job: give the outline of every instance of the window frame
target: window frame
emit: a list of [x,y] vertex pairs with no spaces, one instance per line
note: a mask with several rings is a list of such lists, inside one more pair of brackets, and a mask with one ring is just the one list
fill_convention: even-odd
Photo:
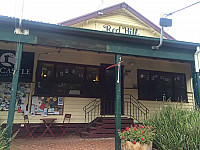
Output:
[[[36,76],[35,74],[36,79],[36,83],[34,92],[35,94],[33,95],[40,96],[46,96],[50,97],[54,96],[67,97],[75,97],[90,98],[100,98],[100,94],[98,97],[96,96],[91,96],[85,95],[88,93],[84,91],[87,91],[87,82],[86,84],[87,78],[86,80],[87,72],[87,68],[91,67],[94,68],[98,68],[99,71],[100,67],[100,66],[91,65],[79,64],[69,63],[59,62],[47,61],[39,60],[37,65]],[[60,94],[56,93],[56,88],[55,90],[56,82],[56,70],[57,72],[56,66],[59,65],[68,65],[72,66],[70,65],[77,67],[83,67],[84,71],[82,72],[84,72],[83,77],[83,94],[78,95],[72,94]],[[41,68],[38,66],[44,63],[49,64],[53,64],[54,66],[54,75],[53,79],[52,83],[53,81],[52,93],[50,94],[45,94],[39,93],[37,90],[37,86],[36,88],[38,81],[41,81],[41,79],[38,79],[39,73],[40,72],[39,68]]]

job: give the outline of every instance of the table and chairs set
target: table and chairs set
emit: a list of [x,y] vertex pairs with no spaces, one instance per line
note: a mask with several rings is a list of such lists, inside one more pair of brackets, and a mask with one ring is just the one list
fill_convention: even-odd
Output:
[[[55,124],[56,130],[60,130],[61,132],[61,136],[59,137],[64,137],[62,136],[66,135],[66,131],[69,126],[70,121],[71,117],[71,114],[65,114],[64,116],[63,123],[61,124]],[[28,134],[29,135],[25,138],[34,138],[33,135],[35,133],[36,129],[40,127],[40,125],[33,125],[29,123],[29,120],[28,115],[24,115],[24,126]],[[52,137],[56,138],[56,137],[52,131],[51,128],[54,123],[55,120],[57,120],[57,118],[43,118],[39,119],[42,120],[44,125],[45,125],[45,129],[46,128],[40,137],[41,138],[49,131]]]

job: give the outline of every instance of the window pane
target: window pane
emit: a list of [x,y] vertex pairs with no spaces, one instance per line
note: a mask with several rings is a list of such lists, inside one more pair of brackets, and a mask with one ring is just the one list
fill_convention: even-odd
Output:
[[37,94],[52,95],[54,84],[53,82],[46,80],[42,81],[41,79],[41,81],[37,81],[36,88],[36,94]]
[[60,94],[65,95],[63,94],[72,95],[81,95],[83,94],[83,90],[84,72],[84,67],[80,66],[78,66],[70,64],[58,64],[60,65],[56,65],[56,77],[55,92],[56,94]]
[[38,70],[37,75],[38,79],[50,79],[54,78],[54,64],[46,63],[39,63],[38,69],[37,72]]
[[52,95],[53,94],[54,82],[54,64],[48,63],[39,62],[38,65],[37,73],[36,86],[36,94]]
[[86,95],[89,96],[94,97],[98,97],[100,96],[99,92],[100,94],[99,89],[99,68],[91,67],[87,67],[86,84]]
[[151,93],[150,90],[150,72],[143,70],[138,70],[138,84],[139,92],[138,90],[139,98],[140,99],[147,99],[145,100],[151,99],[150,94]]
[[183,74],[174,74],[174,79],[175,95],[175,100],[180,102],[183,101],[187,101],[187,92],[185,79],[185,75]]
[[150,85],[152,85],[152,89],[154,89],[153,95],[154,93],[154,98],[152,99],[156,100],[163,101],[169,100],[173,98],[173,89],[172,78],[171,73],[159,72],[155,72],[154,76],[158,76],[157,77],[154,81],[156,82],[154,84],[154,82]]

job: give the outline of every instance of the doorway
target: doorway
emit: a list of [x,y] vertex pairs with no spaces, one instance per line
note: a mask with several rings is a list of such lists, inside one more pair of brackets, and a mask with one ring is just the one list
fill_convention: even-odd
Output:
[[[109,69],[105,69],[109,66],[111,65],[107,64],[101,64],[100,69],[100,80],[101,98],[101,115],[114,115],[115,113],[115,78],[115,67]],[[123,114],[124,110],[124,106],[123,108],[124,102],[124,97],[123,95],[124,93],[123,88],[124,90],[123,74],[123,66],[121,66],[121,114]]]

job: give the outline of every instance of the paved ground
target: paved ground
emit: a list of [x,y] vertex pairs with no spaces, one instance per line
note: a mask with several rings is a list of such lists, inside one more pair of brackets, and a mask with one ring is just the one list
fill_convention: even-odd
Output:
[[11,150],[114,150],[115,147],[114,140],[115,142],[114,138],[94,138],[88,139],[80,138],[79,136],[72,135],[62,138],[58,138],[54,139],[53,137],[45,137],[41,139],[27,139],[29,140],[21,139],[15,139],[15,141],[13,141],[11,146]]

